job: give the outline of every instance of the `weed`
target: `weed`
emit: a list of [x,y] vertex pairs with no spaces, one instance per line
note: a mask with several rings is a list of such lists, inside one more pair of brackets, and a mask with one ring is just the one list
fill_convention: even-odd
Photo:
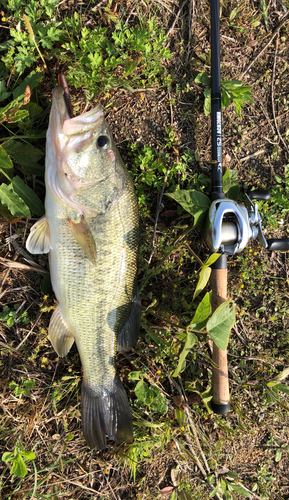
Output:
[[147,25],[137,25],[132,28],[120,21],[116,23],[113,33],[109,36],[108,29],[99,26],[92,30],[85,27],[79,30],[79,17],[76,12],[73,18],[67,18],[64,22],[64,32],[69,41],[63,44],[57,55],[63,63],[67,63],[70,70],[67,75],[68,83],[76,87],[84,87],[89,91],[90,99],[99,94],[120,86],[127,88],[137,85],[145,86],[159,85],[160,79],[166,86],[172,82],[167,70],[163,71],[162,60],[172,58],[169,50],[164,47],[166,40],[165,34],[158,26],[154,19],[150,19]]
[[19,478],[23,478],[27,475],[27,471],[26,462],[30,461],[35,459],[35,453],[32,451],[25,451],[23,445],[19,441],[17,445],[12,452],[4,452],[2,456],[2,460],[8,464],[12,464],[12,468],[10,470],[10,474],[15,476]]
[[10,309],[9,306],[4,306],[2,312],[1,314],[0,312],[0,321],[2,321],[6,323],[9,328],[13,326],[14,322],[19,323],[29,324],[30,320],[26,311],[22,312],[21,313],[21,308],[19,311],[19,305],[15,303],[14,308],[15,309]]
[[[252,98],[253,94],[251,92],[252,86],[246,86],[242,85],[242,81],[238,80],[229,81],[225,80],[221,80],[221,99],[222,107],[228,107],[232,103],[234,104],[238,117],[241,118],[241,107],[246,103],[252,103],[254,102]],[[205,89],[204,94],[205,98],[204,105],[204,112],[207,117],[211,111],[211,80],[208,76],[206,72],[203,72],[198,74],[194,81],[197,83],[201,83],[205,85]]]

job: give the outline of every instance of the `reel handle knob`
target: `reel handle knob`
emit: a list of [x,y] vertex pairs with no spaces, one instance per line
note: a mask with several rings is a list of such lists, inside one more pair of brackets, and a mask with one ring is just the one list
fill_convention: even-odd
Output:
[[252,200],[258,200],[267,201],[271,198],[269,197],[271,196],[269,191],[265,191],[255,190],[256,191],[251,191],[247,192],[248,197]]
[[289,251],[289,238],[284,238],[280,239],[268,239],[267,242],[268,245],[267,248],[268,251],[279,251],[284,252]]

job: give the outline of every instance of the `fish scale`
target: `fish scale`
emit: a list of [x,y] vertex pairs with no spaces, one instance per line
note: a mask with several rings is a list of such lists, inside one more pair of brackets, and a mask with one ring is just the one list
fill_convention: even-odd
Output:
[[[84,435],[89,446],[101,449],[106,446],[106,437],[119,441],[131,441],[133,436],[130,409],[125,391],[117,376],[115,364],[116,349],[124,351],[136,343],[140,322],[140,302],[137,287],[137,269],[139,238],[139,222],[138,209],[133,184],[114,144],[109,127],[105,121],[100,107],[72,119],[68,117],[61,88],[54,90],[46,148],[46,216],[32,227],[26,246],[31,253],[49,253],[51,280],[58,304],[49,324],[49,338],[60,357],[66,355],[75,340],[78,349],[83,369],[82,400],[82,418]],[[98,137],[102,137],[101,143],[106,147],[98,147]]]

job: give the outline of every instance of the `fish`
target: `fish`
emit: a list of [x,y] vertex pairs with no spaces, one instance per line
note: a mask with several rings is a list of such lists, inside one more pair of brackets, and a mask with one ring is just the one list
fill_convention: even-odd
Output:
[[73,344],[76,343],[82,366],[83,375],[81,393],[82,424],[84,436],[89,448],[101,450],[107,446],[107,438],[119,442],[133,442],[133,429],[130,409],[126,392],[118,376],[116,368],[116,351],[125,352],[136,344],[140,328],[141,306],[137,282],[137,271],[139,248],[139,212],[133,183],[116,147],[101,104],[77,117],[71,117],[66,107],[63,87],[56,87],[53,91],[46,145],[45,176],[46,193],[45,202],[45,215],[32,226],[25,246],[31,254],[48,254],[51,282],[58,304],[50,320],[48,331],[49,338],[57,354],[61,357],[66,356]]

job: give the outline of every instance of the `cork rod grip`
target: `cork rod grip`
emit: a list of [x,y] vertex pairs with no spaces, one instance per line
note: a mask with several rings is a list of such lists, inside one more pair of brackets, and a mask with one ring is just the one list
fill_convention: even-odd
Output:
[[[218,348],[213,341],[213,350],[212,357],[215,364],[219,367],[218,369],[213,367],[212,376],[212,393],[213,391],[212,407],[216,414],[225,414],[229,409],[229,402],[230,398],[229,393],[228,375],[227,354],[227,350],[224,351]],[[213,312],[225,301],[227,300],[227,269],[212,269],[210,281],[212,292],[212,308]]]

